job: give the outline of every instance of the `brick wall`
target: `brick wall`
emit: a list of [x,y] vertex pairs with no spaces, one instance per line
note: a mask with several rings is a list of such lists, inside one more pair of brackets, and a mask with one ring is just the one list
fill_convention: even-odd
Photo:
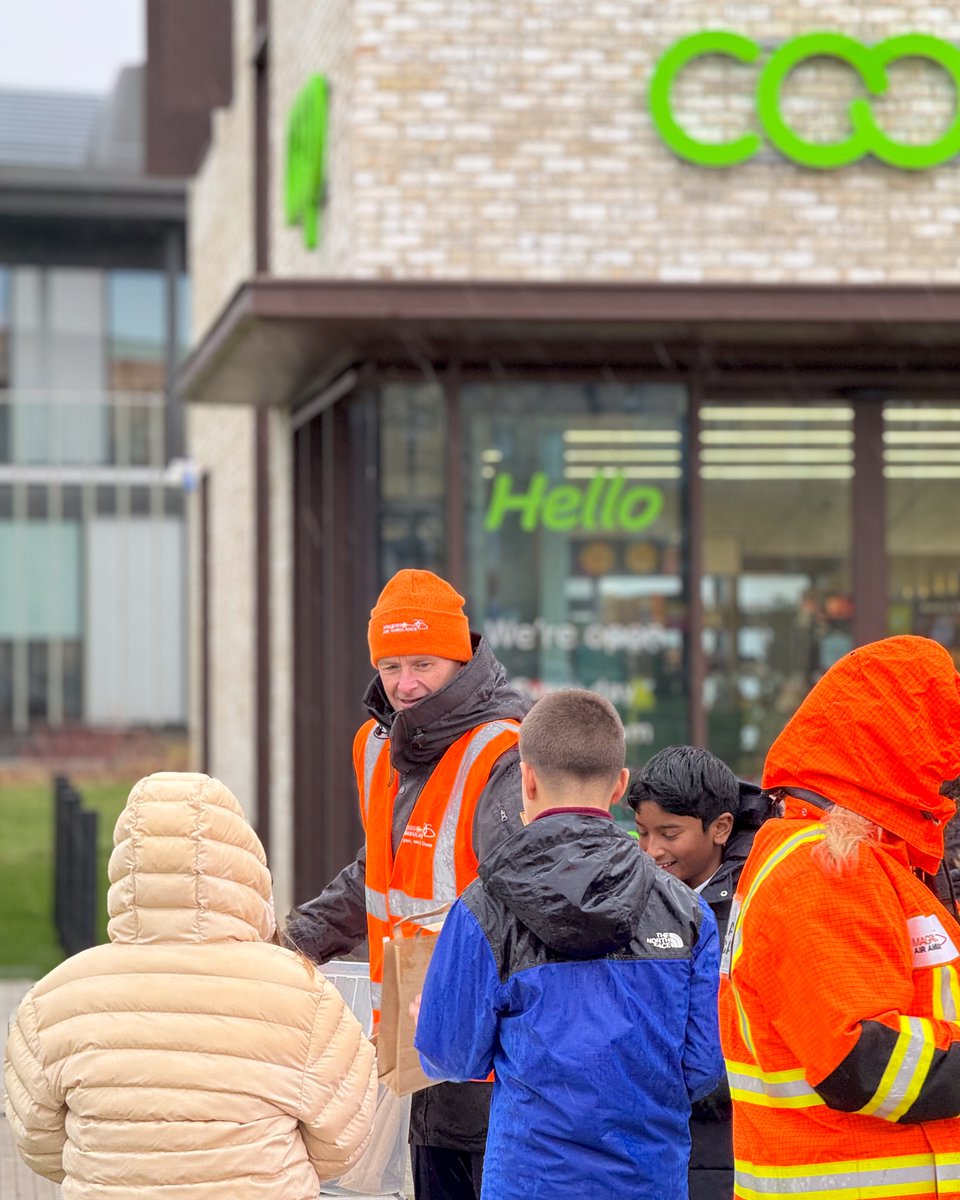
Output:
[[[960,171],[953,165],[912,174],[871,162],[823,173],[797,167],[768,147],[750,164],[718,172],[684,163],[662,144],[647,111],[646,91],[654,61],[680,36],[706,27],[736,30],[772,47],[802,32],[831,28],[871,42],[913,29],[960,41],[960,13],[911,0],[824,8],[807,0],[784,3],[662,3],[597,0],[355,0],[354,4],[277,0],[274,7],[279,56],[274,99],[274,150],[282,167],[281,123],[298,88],[311,70],[330,71],[334,85],[330,191],[324,246],[312,253],[301,250],[297,231],[285,229],[275,187],[275,271],[281,274],[380,277],[849,282],[951,281],[960,278],[960,262],[951,249],[960,234]],[[721,137],[750,126],[756,69],[709,59],[689,69],[676,86],[676,109],[691,133]],[[922,139],[950,122],[953,88],[939,67],[913,60],[891,68],[891,93],[873,108],[890,133]],[[844,136],[846,102],[857,89],[850,69],[825,61],[798,69],[786,88],[784,110],[799,132],[827,138]]]

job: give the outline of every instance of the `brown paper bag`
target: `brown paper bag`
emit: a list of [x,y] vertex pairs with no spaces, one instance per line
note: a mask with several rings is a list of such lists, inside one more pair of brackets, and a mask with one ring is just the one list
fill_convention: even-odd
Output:
[[414,1047],[415,1022],[409,1011],[411,1004],[421,992],[441,922],[434,929],[419,931],[412,937],[397,936],[385,942],[380,1024],[377,1039],[378,1073],[381,1080],[397,1095],[403,1096],[432,1085],[436,1081],[429,1078],[422,1070],[418,1053]]

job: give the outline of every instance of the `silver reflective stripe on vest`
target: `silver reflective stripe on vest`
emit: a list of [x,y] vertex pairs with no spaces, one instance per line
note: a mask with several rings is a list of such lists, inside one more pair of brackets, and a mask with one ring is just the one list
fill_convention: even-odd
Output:
[[417,924],[428,926],[439,921],[437,910],[445,901],[438,901],[432,898],[426,899],[411,897],[399,889],[391,889],[389,893],[389,909],[392,916]]
[[378,736],[379,725],[374,724],[367,736],[364,752],[363,781],[363,794],[362,798],[364,819],[364,826],[367,823],[373,775],[380,755],[387,747],[387,742],[382,736]]
[[847,1196],[852,1200],[857,1200],[865,1194],[874,1197],[901,1197],[906,1186],[913,1185],[911,1191],[934,1189],[944,1169],[936,1167],[932,1156],[925,1162],[898,1166],[899,1158],[812,1164],[808,1166],[786,1168],[772,1167],[765,1169],[774,1174],[767,1175],[763,1166],[737,1161],[735,1169],[735,1192],[750,1200],[757,1196],[805,1196],[823,1200]]
[[433,861],[433,888],[435,905],[454,900],[457,895],[455,857],[455,847],[458,823],[463,804],[466,781],[469,773],[482,751],[496,738],[508,731],[516,731],[516,722],[496,721],[482,727],[475,732],[463,755],[437,837]]
[[873,1097],[859,1112],[863,1115],[871,1115],[890,1120],[897,1120],[915,1101],[929,1069],[935,1047],[932,1029],[929,1022],[923,1018],[901,1016],[900,1021],[901,1030],[883,1076]]
[[747,1064],[727,1063],[727,1074],[733,1098],[740,1101],[775,1108],[797,1108],[823,1105],[824,1102],[802,1077],[802,1072],[796,1070],[764,1074]]
[[951,965],[936,968],[935,985],[938,993],[943,1019],[950,1021],[957,1021],[958,1017],[956,998],[954,992],[954,986],[956,977],[955,970]]
[[366,912],[382,922],[388,922],[388,916],[387,899],[384,894],[366,885],[365,891]]

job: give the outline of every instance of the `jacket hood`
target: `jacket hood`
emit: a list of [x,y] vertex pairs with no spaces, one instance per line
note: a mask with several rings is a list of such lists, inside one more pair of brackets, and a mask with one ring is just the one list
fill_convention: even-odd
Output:
[[480,724],[500,719],[521,719],[531,707],[531,701],[509,683],[505,669],[496,658],[485,639],[473,633],[474,655],[447,685],[407,709],[396,711],[390,706],[378,675],[373,678],[364,697],[364,703],[370,715],[389,731],[391,762],[398,771],[405,771],[435,763],[454,741]]
[[630,946],[638,915],[645,905],[657,871],[651,859],[640,851],[635,841],[611,820],[577,813],[556,812],[542,816],[504,842],[480,864],[479,875],[487,892],[498,900],[545,945],[567,957],[593,958]]
[[127,943],[215,942],[229,940],[252,941],[269,939],[276,930],[271,881],[263,848],[234,795],[219,781],[199,773],[156,773],[135,784],[115,827],[113,851],[109,862],[108,933],[112,942]]
[[764,788],[806,788],[871,820],[907,843],[912,865],[933,873],[943,856],[943,828],[955,811],[955,803],[938,793],[942,783],[960,776],[960,681],[948,650],[930,639],[900,635],[861,647],[836,662],[817,683],[769,750],[763,774]]

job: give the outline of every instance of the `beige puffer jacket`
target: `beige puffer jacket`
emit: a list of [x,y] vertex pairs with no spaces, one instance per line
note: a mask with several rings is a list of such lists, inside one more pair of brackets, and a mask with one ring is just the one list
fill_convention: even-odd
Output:
[[9,1032],[4,1067],[8,1118],[22,1156],[35,1172],[63,1182],[64,1200],[316,1200],[320,1180],[338,1177],[360,1155],[370,1135],[376,1095],[374,1050],[334,986],[298,954],[265,942],[274,929],[271,883],[262,847],[233,795],[218,780],[195,774],[156,774],[136,784],[116,827],[109,873],[110,942],[69,958],[37,984],[23,1001]]

